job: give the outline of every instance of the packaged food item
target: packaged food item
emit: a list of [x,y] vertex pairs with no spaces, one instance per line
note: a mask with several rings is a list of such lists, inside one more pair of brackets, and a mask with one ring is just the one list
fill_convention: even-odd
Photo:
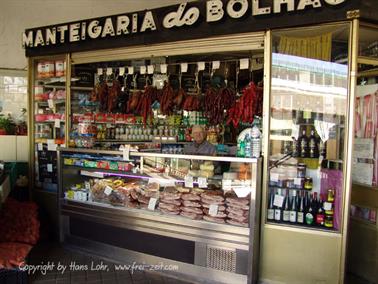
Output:
[[58,60],[56,61],[55,62],[55,76],[57,77],[61,77],[65,76],[65,73],[66,65],[64,60]]

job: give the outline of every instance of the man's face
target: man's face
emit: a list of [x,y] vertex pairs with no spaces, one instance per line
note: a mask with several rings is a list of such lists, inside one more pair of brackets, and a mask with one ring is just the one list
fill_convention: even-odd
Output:
[[192,136],[194,141],[198,144],[201,144],[206,138],[206,134],[204,130],[200,129],[194,129],[192,132]]

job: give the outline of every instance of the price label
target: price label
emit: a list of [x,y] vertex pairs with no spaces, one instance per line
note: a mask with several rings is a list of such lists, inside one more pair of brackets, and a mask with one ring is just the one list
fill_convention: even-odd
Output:
[[106,186],[104,192],[105,194],[109,196],[113,190],[110,186]]
[[151,211],[155,210],[156,205],[157,201],[157,199],[155,198],[150,198],[148,205],[148,210],[152,210]]
[[141,66],[140,69],[140,74],[146,74],[146,66]]
[[103,75],[103,69],[101,68],[97,68],[97,74],[99,75]]
[[42,143],[38,143],[37,147],[38,149],[38,151],[43,151],[43,144]]
[[154,74],[154,65],[148,65],[147,69],[147,73],[150,74]]
[[240,59],[240,70],[249,69],[249,58],[243,58],[245,59]]
[[278,182],[279,180],[279,174],[275,173],[271,173],[270,176],[270,180],[274,182]]
[[60,128],[60,121],[61,123],[60,119],[55,119],[54,123],[54,127],[56,128]]
[[129,66],[128,69],[128,75],[133,75],[134,73],[134,67],[133,66]]
[[281,208],[283,204],[284,200],[284,197],[280,195],[277,195],[277,193],[274,197],[274,201],[273,205]]
[[201,188],[207,188],[207,178],[203,177],[198,177],[198,187]]
[[130,145],[125,145],[123,149],[122,148],[123,154],[123,160],[125,161],[129,161],[130,159],[129,155],[130,153]]
[[197,62],[198,70],[198,71],[202,71],[205,70],[205,62]]
[[90,183],[87,181],[85,181],[85,188],[86,190],[90,190]]
[[107,68],[106,71],[106,75],[111,75],[113,72],[112,68]]
[[215,70],[219,69],[220,67],[220,61],[213,61],[212,64],[212,69]]
[[209,207],[209,215],[214,217],[215,216],[218,214],[218,205],[216,204],[211,204]]
[[323,207],[325,211],[329,211],[332,210],[332,203],[328,202],[324,202]]
[[189,175],[187,175],[184,180],[185,182],[185,187],[189,188],[193,188],[193,177]]
[[182,63],[180,64],[181,70],[182,74],[183,73],[187,72],[188,68],[188,63]]
[[298,186],[302,185],[302,178],[294,178],[294,185],[298,185]]
[[161,64],[160,66],[160,70],[162,74],[166,74],[167,72],[167,64]]
[[250,187],[237,186],[233,188],[233,190],[235,193],[239,198],[243,198],[247,196],[248,196],[248,194],[252,192],[252,188]]
[[54,143],[48,143],[47,146],[47,150],[50,151],[56,151],[57,149],[57,145]]
[[49,173],[53,172],[53,165],[51,164],[47,164],[47,172],[51,172]]
[[119,70],[119,75],[122,76],[125,74],[125,67],[120,67]]
[[54,100],[50,99],[48,99],[48,106],[51,110],[52,109],[55,107]]

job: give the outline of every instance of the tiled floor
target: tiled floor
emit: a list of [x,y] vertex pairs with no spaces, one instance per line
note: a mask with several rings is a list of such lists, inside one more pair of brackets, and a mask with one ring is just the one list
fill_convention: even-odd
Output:
[[[158,273],[140,271],[115,271],[114,263],[87,255],[65,249],[59,245],[50,243],[36,246],[31,252],[28,263],[34,265],[51,265],[46,267],[46,272],[44,275],[41,270],[31,273],[29,277],[30,283],[37,284],[84,284],[88,283],[99,284],[125,284],[129,283],[136,284],[148,283],[155,284],[188,284],[188,282],[166,276]],[[62,271],[63,267],[67,267],[65,271]],[[54,263],[54,267],[50,266]],[[95,270],[97,268],[100,270]]]

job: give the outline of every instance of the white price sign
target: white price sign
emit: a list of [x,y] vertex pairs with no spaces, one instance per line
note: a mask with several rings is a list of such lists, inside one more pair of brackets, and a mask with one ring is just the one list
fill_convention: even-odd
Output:
[[216,204],[211,204],[209,207],[209,215],[214,217],[215,216],[218,214],[218,205]]
[[161,63],[160,68],[162,74],[166,74],[167,72],[167,64],[162,64]]
[[55,107],[54,100],[50,99],[48,99],[48,106],[51,110],[52,109]]
[[205,70],[205,62],[197,62],[198,70],[198,71],[202,71]]
[[87,181],[85,181],[85,189],[90,190],[90,183]]
[[198,177],[198,187],[201,188],[207,188],[207,178],[203,177]]
[[181,72],[183,73],[187,72],[188,68],[188,63],[181,63],[180,68],[181,66]]
[[298,185],[298,186],[302,185],[302,178],[294,178],[294,185]]
[[147,69],[147,73],[150,74],[154,74],[154,65],[148,65]]
[[187,175],[184,180],[185,182],[185,187],[189,188],[193,188],[193,177],[189,175]]
[[146,70],[147,72],[146,67],[147,66],[141,66],[140,69],[140,74],[146,74]]
[[60,121],[61,123],[60,119],[55,119],[54,123],[54,127],[56,128],[60,128]]
[[53,165],[51,164],[47,164],[47,172],[51,172],[49,173],[53,172]]
[[130,159],[129,155],[130,153],[130,145],[124,145],[123,150],[122,148],[123,154],[123,160],[125,161],[129,161]]
[[125,67],[120,67],[119,70],[119,75],[122,76],[125,74]]
[[151,211],[155,210],[156,205],[157,201],[157,199],[155,198],[150,198],[148,205],[148,210],[152,210]]
[[245,59],[240,59],[240,70],[248,69],[249,67],[249,58],[243,58]]
[[43,151],[43,144],[42,143],[38,143],[38,147],[37,145],[38,149],[38,151]]
[[108,76],[112,74],[113,72],[112,68],[107,68],[106,71],[106,73]]
[[212,69],[215,70],[219,69],[220,67],[220,61],[213,61],[212,64]]
[[275,173],[271,173],[270,176],[270,180],[274,182],[278,182],[279,180],[279,174]]
[[280,195],[277,195],[277,193],[274,197],[274,201],[273,205],[281,208],[283,204],[284,200],[284,197]]
[[97,70],[97,74],[100,75],[104,74],[103,73],[103,69],[102,68],[98,68]]
[[327,211],[332,210],[332,203],[328,202],[324,202],[323,206],[324,210],[326,210]]
[[128,69],[128,75],[133,75],[134,73],[134,67],[133,66],[129,66]]
[[106,186],[104,192],[105,194],[109,196],[113,190],[110,186]]

